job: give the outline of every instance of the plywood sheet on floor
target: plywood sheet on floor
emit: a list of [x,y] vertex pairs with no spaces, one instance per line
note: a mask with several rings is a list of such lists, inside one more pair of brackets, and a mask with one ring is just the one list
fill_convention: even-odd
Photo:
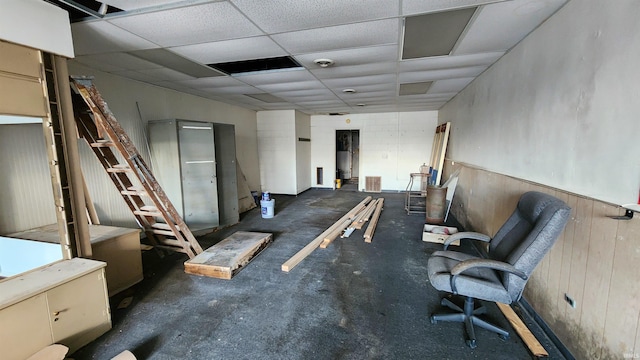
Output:
[[184,263],[186,273],[224,279],[230,279],[240,270],[245,266],[257,255],[272,242],[273,238],[272,234],[265,233],[238,231],[200,254]]

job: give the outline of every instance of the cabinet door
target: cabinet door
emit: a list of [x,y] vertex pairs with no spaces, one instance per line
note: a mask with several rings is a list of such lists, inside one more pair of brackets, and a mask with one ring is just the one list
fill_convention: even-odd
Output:
[[46,297],[43,293],[25,300],[1,310],[0,311],[0,346],[1,352],[0,357],[3,359],[12,360],[25,359],[32,355],[41,349],[53,343],[49,325],[49,317],[47,311]]
[[184,219],[188,226],[193,230],[215,227],[219,225],[217,183],[213,123],[190,122],[180,121],[179,126],[179,145],[182,179],[182,191]]
[[104,269],[100,269],[52,289],[46,292],[54,343],[60,343],[69,347],[71,353],[93,340],[111,328],[111,323],[104,274]]

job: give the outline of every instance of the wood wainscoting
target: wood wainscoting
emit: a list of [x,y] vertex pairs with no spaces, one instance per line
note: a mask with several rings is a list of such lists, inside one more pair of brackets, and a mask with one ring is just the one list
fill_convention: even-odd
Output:
[[[572,216],[560,238],[536,269],[526,287],[524,297],[577,359],[587,359],[640,358],[640,352],[640,258],[640,216],[629,220],[616,220],[609,217],[624,215],[624,209],[608,203],[463,164],[446,160],[444,178],[457,169],[461,171],[451,211],[466,230],[478,231],[493,236],[513,211],[521,194],[527,191],[534,190],[554,195],[567,203],[572,209]],[[575,307],[571,306],[564,296],[574,299]]]

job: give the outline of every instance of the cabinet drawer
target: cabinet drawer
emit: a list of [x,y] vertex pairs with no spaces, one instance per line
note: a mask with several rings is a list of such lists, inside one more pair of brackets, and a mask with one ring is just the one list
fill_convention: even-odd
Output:
[[47,291],[47,298],[49,315],[54,342],[63,344],[69,347],[71,353],[93,340],[111,328],[111,323],[104,279],[104,269],[100,269]]

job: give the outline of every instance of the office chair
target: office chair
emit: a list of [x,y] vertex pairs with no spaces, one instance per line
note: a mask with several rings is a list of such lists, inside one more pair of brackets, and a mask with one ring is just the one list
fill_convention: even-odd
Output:
[[[428,275],[430,283],[438,290],[466,297],[463,307],[458,306],[446,298],[442,298],[441,305],[453,309],[457,313],[435,314],[431,316],[431,322],[435,324],[439,321],[464,322],[468,338],[467,345],[473,348],[477,347],[474,329],[474,325],[495,332],[506,340],[510,334],[505,330],[479,318],[486,310],[484,306],[475,309],[474,299],[478,299],[507,304],[518,301],[531,274],[537,265],[551,248],[561,233],[570,216],[571,209],[562,201],[550,195],[532,191],[522,195],[515,210],[492,240],[488,235],[472,232],[463,232],[452,235],[445,242],[443,251],[435,251],[428,261]],[[448,245],[459,239],[471,239],[488,242],[488,257],[483,257],[447,250]]]

